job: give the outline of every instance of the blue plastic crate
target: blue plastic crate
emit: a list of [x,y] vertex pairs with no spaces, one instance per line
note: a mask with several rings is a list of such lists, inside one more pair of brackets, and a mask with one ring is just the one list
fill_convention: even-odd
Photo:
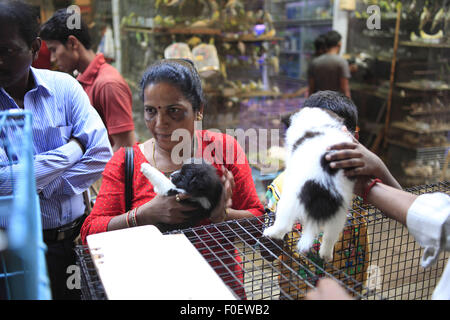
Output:
[[7,299],[37,299],[42,300],[51,298],[45,258],[46,247],[43,240],[40,206],[37,194],[34,170],[32,134],[32,115],[29,111],[13,110],[0,112],[0,298]]

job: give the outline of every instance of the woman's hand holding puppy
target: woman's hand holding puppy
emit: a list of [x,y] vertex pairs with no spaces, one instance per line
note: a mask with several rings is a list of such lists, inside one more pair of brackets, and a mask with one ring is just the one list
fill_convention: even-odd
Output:
[[223,186],[223,190],[221,199],[219,203],[216,208],[212,212],[210,218],[211,222],[216,223],[221,222],[227,219],[227,210],[231,208],[232,204],[232,197],[233,191],[235,184],[233,174],[223,166],[221,167],[223,175],[222,175],[221,179]]
[[183,213],[197,209],[181,201],[191,197],[187,194],[181,194],[181,193],[175,196],[167,196],[157,195],[150,201],[140,207],[137,212],[137,220],[139,225],[155,225],[159,223],[170,224],[178,224],[186,222],[189,218],[189,217]]

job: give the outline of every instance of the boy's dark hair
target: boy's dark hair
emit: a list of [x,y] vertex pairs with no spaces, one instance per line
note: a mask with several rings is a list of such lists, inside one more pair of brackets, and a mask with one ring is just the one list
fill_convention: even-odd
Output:
[[144,74],[140,84],[141,90],[141,98],[144,99],[144,91],[147,86],[151,84],[155,84],[165,82],[173,85],[177,87],[191,104],[194,111],[199,110],[202,105],[205,106],[205,100],[203,92],[201,79],[195,67],[193,62],[187,59],[164,59],[153,64],[148,68]]
[[0,19],[2,22],[14,25],[18,25],[19,33],[30,49],[32,43],[38,36],[39,29],[38,18],[36,11],[34,7],[24,2],[15,0],[0,0]]
[[340,34],[336,31],[334,30],[330,30],[326,35],[326,44],[329,49],[338,45],[342,38]]
[[326,36],[322,34],[323,35],[319,35],[314,41],[315,52],[316,54],[324,51],[327,49],[326,38]]
[[320,91],[313,94],[304,102],[303,107],[316,107],[329,110],[336,114],[344,120],[344,124],[350,132],[355,133],[358,120],[358,113],[357,108],[353,101],[343,94],[339,92],[327,90],[325,91]]
[[56,11],[52,17],[46,22],[42,26],[39,35],[44,40],[55,40],[60,42],[64,45],[66,44],[69,36],[71,35],[77,38],[83,45],[86,49],[90,49],[92,44],[91,39],[88,28],[84,21],[80,18],[80,28],[69,28],[67,22],[68,19],[72,17],[73,13],[68,12],[67,9],[61,9]]

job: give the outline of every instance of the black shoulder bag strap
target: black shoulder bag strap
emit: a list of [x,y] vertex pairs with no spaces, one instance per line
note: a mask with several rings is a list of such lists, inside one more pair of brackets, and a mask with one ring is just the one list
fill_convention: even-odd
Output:
[[127,212],[131,209],[131,205],[133,193],[132,183],[133,181],[134,159],[134,151],[132,147],[126,147],[125,152],[125,208],[125,212]]

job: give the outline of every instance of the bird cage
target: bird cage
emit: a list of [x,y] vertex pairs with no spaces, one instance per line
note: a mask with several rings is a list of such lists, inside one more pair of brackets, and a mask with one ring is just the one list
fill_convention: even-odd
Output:
[[45,257],[46,246],[43,241],[40,206],[36,190],[32,136],[32,116],[30,112],[18,110],[0,111],[0,299],[51,299]]
[[[376,208],[362,203],[361,199],[356,198],[349,212],[346,226],[335,246],[333,261],[327,263],[318,257],[318,241],[309,253],[303,254],[290,249],[295,247],[301,232],[297,229],[289,233],[281,243],[263,236],[263,230],[275,222],[273,214],[269,213],[262,217],[229,221],[221,223],[174,231],[169,233],[183,233],[199,251],[238,298],[249,300],[294,300],[303,299],[308,291],[316,286],[318,279],[325,277],[336,279],[355,299],[372,300],[397,300],[430,299],[433,291],[444,269],[450,253],[442,253],[432,267],[424,269],[419,265],[423,250],[403,225],[387,217]],[[80,246],[76,249],[82,273],[82,289],[84,299],[106,299],[106,295],[86,247]],[[415,187],[407,190],[415,194],[438,192],[450,194],[450,182],[440,183]]]

